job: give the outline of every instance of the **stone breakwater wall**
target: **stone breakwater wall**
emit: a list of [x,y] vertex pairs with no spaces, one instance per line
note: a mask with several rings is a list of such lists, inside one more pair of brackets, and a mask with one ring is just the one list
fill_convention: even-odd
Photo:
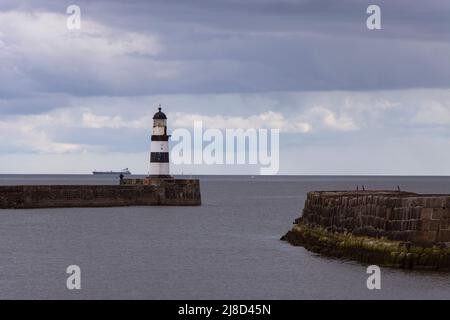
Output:
[[405,241],[420,244],[450,243],[450,195],[423,195],[406,192],[379,191],[339,192],[316,192],[307,193],[302,217],[298,220],[308,225],[315,226],[320,226],[332,231],[347,232],[357,235],[376,237],[385,237],[392,240]]
[[26,186],[0,186],[0,209],[56,208],[67,207],[103,207],[126,206],[152,206],[157,205],[190,206],[201,205],[200,182],[196,179],[168,179],[159,180],[155,179],[150,183],[145,185],[141,184],[109,185],[70,185],[62,186],[58,185]]
[[331,192],[309,192],[306,199],[302,217],[298,218],[294,223],[294,227],[280,239],[287,241],[293,245],[302,246],[309,250],[323,255],[358,261],[364,263],[408,269],[417,269],[450,270],[450,195],[423,195],[405,192],[381,191],[352,191],[346,192],[335,191]]

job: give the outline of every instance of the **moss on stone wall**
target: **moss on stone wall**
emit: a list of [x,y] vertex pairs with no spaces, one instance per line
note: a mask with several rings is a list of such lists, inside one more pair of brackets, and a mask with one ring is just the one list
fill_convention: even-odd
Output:
[[300,221],[284,236],[280,239],[287,241],[293,245],[302,246],[309,250],[322,255],[359,261],[363,263],[370,264],[407,269],[421,269],[450,270],[450,248],[440,246],[426,247],[422,247],[408,243],[390,240],[386,238],[376,238],[364,236],[356,236],[350,233],[331,232],[324,228],[319,226],[311,226]]

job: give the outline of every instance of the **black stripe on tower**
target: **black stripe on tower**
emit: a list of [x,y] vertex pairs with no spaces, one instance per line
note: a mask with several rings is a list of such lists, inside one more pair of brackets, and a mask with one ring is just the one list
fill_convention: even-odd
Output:
[[151,152],[151,159],[150,161],[154,163],[168,163],[169,161],[169,153],[167,152]]
[[152,135],[151,137],[151,141],[168,141],[170,136],[168,135]]

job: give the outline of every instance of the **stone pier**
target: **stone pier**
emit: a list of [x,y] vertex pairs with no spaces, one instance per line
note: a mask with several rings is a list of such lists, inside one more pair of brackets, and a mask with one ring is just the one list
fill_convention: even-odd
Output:
[[[294,228],[281,238],[295,245],[301,245],[313,251],[328,255],[345,257],[361,261],[370,262],[377,261],[381,264],[408,267],[426,267],[445,269],[450,268],[450,195],[428,195],[394,191],[314,191],[307,194],[302,216],[296,220]],[[396,261],[398,255],[408,260]]]
[[154,179],[150,182],[145,184],[141,183],[134,183],[129,180],[124,180],[125,184],[119,185],[70,185],[62,186],[58,185],[26,186],[0,186],[0,209],[56,208],[67,207],[103,207],[126,206],[155,206],[159,205],[174,206],[194,206],[201,205],[200,185],[199,180],[193,179]]

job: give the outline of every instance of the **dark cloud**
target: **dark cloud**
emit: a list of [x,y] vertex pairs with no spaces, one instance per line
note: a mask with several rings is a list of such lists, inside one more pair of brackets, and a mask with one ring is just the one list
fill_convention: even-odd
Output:
[[[165,49],[153,57],[118,57],[117,63],[103,66],[84,57],[70,61],[76,66],[75,71],[61,72],[36,62],[14,60],[17,65],[1,69],[2,95],[20,95],[17,88],[35,92],[66,93],[79,96],[88,95],[137,95],[148,94],[249,92],[321,90],[362,90],[450,87],[450,65],[447,60],[450,55],[450,2],[434,0],[411,5],[410,1],[377,1],[382,9],[383,30],[369,32],[365,25],[367,7],[372,1],[281,1],[277,0],[217,1],[205,0],[161,1],[80,1],[76,2],[82,9],[82,17],[123,31],[157,35]],[[50,1],[23,1],[18,4],[7,1],[0,6],[4,10],[16,10],[28,12],[49,11],[64,14],[67,3]],[[155,79],[148,65],[153,63],[176,65],[178,76]],[[12,69],[20,69],[22,78],[14,74],[11,82]]]

